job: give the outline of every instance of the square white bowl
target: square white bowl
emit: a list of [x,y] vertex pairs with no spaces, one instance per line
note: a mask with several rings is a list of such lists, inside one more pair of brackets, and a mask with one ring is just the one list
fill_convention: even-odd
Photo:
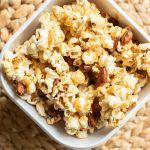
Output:
[[[88,138],[83,139],[79,139],[75,137],[71,136],[70,136],[65,132],[64,127],[64,123],[62,122],[58,123],[54,125],[48,125],[46,121],[43,117],[39,116],[37,112],[34,107],[29,104],[25,101],[20,99],[16,94],[14,90],[1,69],[0,76],[1,84],[9,98],[27,114],[39,127],[44,130],[46,134],[55,140],[59,143],[64,145],[73,149],[82,149],[95,147],[105,142],[119,130],[129,119],[129,118],[141,108],[143,104],[150,100],[150,82],[143,88],[141,92],[139,97],[139,101],[138,105],[128,112],[124,120],[122,125],[114,129],[103,128],[99,130],[96,130],[93,134],[89,134]],[[15,47],[19,44],[21,44],[28,39],[34,33],[36,29],[39,25],[38,19],[41,14],[45,11],[51,11],[51,6],[55,4],[59,5],[68,4],[69,4],[75,0],[48,0],[43,3],[43,4],[30,18],[12,37],[7,43],[3,49],[1,54],[0,63],[1,64],[3,57],[3,55],[6,51],[11,50],[13,51]],[[117,18],[120,23],[124,26],[130,26],[132,29],[134,33],[135,38],[141,43],[150,42],[150,38],[131,18],[112,0],[90,0],[95,3],[97,7],[98,8],[109,14],[111,16]]]

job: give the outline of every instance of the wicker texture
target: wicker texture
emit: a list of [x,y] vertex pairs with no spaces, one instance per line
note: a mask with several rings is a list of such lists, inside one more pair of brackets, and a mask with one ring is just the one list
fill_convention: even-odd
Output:
[[[34,124],[31,120],[27,118],[25,114],[7,98],[2,89],[0,89],[0,150],[57,150],[55,149],[64,150],[69,150],[51,140],[40,130],[38,126]],[[130,120],[119,132],[106,143],[100,147],[95,148],[94,150],[150,150],[150,116],[149,118],[150,110],[150,101],[135,115]],[[26,20],[40,5],[42,2],[42,0],[0,0],[0,51],[5,43],[10,37]],[[150,35],[150,0],[115,0],[120,6],[122,8]]]

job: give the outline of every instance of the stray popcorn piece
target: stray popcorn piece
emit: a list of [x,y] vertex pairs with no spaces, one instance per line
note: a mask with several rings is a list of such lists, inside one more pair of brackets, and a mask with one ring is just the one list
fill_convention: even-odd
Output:
[[113,127],[119,126],[122,122],[128,110],[135,106],[138,101],[138,95],[142,87],[144,87],[150,75],[150,43],[137,44],[132,41],[133,35],[132,31],[128,28],[119,27],[118,24],[109,22],[113,19],[103,17],[100,12],[93,3],[91,3],[86,0],[76,0],[76,3],[62,6],[52,6],[52,13],[46,12],[40,17],[39,21],[41,25],[36,31],[34,35],[23,44],[16,47],[14,51],[7,51],[4,55],[4,59],[2,63],[3,70],[7,77],[14,85],[17,94],[28,103],[35,106],[38,113],[46,119],[48,124],[54,124],[63,119],[65,123],[65,129],[68,134],[73,135],[79,138],[85,138],[96,129],[99,129],[104,126]]

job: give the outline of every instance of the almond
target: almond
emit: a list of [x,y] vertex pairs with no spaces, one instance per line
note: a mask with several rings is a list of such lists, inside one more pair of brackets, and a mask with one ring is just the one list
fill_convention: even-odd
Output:
[[64,57],[65,61],[70,65],[68,66],[73,66],[73,60],[69,57]]
[[19,81],[16,85],[16,91],[18,95],[24,95],[25,93],[26,88],[25,85],[24,85],[20,82]]
[[88,65],[83,65],[82,67],[82,71],[86,73],[88,73],[92,71],[92,66]]
[[112,39],[114,42],[114,48],[118,48],[117,47],[119,41],[119,38],[117,37],[112,37]]
[[97,122],[97,121],[93,114],[92,113],[88,113],[88,117],[87,115],[88,119],[88,122],[91,127],[95,127]]
[[100,116],[101,106],[99,104],[99,100],[96,98],[95,98],[92,105],[92,111],[95,116],[98,117]]
[[57,84],[61,81],[57,78],[56,78],[53,83],[54,86],[59,85]]
[[58,116],[63,114],[63,112],[59,110],[56,110],[54,107],[54,105],[51,105],[48,109],[47,113],[48,113],[49,116],[54,117]]
[[99,85],[104,84],[107,82],[108,75],[106,67],[100,68],[100,71],[99,71],[97,80],[95,84],[96,89]]
[[127,44],[131,41],[129,40],[132,40],[133,35],[132,31],[128,30],[121,36],[121,44]]

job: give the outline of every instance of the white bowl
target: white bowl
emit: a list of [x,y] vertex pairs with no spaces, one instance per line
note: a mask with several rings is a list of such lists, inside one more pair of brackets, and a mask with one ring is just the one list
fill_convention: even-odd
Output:
[[[149,99],[150,101],[150,91],[149,93],[150,86],[150,82],[143,88],[139,98],[139,104],[131,110],[130,110],[126,116],[122,125],[114,129],[103,128],[99,130],[97,130],[92,134],[89,135],[88,138],[83,139],[79,139],[75,137],[71,136],[68,135],[65,131],[63,122],[61,122],[55,125],[48,125],[46,121],[43,117],[39,116],[37,112],[34,107],[19,98],[16,94],[11,85],[8,81],[7,81],[1,69],[0,76],[1,84],[9,98],[25,112],[39,127],[44,130],[46,134],[58,142],[66,146],[71,148],[76,149],[90,148],[95,147],[105,142],[120,129],[123,125],[131,116],[133,114],[139,110],[145,102],[146,103]],[[51,11],[51,6],[55,4],[60,5],[62,5],[68,3],[68,0],[51,0],[47,0],[19,30],[12,37],[7,43],[3,49],[2,52],[0,60],[0,65],[3,58],[3,54],[7,51],[10,50],[14,50],[14,49],[17,45],[22,43],[26,40],[32,35],[39,24],[38,19],[42,12],[47,11]],[[137,40],[143,43],[144,42],[150,42],[150,38],[132,19],[126,15],[126,13],[112,0],[92,0],[97,6],[100,10],[103,10],[111,16],[113,17],[117,17],[119,22],[123,25],[126,26],[126,25],[131,26],[134,32],[134,34]],[[70,4],[73,0],[69,0]]]

